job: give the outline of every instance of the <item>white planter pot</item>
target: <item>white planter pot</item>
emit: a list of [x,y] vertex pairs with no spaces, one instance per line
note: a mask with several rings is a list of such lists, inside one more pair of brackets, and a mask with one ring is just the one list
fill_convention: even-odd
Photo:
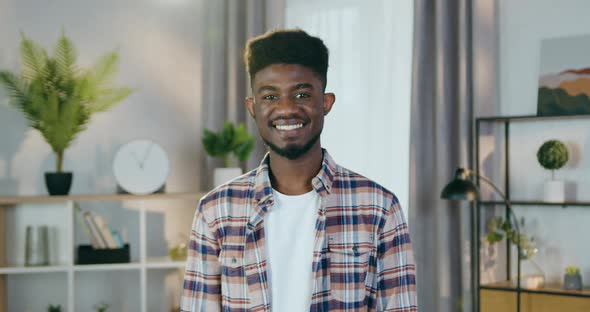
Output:
[[544,201],[549,202],[564,202],[565,198],[564,181],[558,181],[552,180],[550,181],[546,181],[544,185]]
[[242,169],[238,167],[233,167],[229,168],[215,168],[214,171],[214,187],[216,187],[229,181],[241,175],[242,173]]

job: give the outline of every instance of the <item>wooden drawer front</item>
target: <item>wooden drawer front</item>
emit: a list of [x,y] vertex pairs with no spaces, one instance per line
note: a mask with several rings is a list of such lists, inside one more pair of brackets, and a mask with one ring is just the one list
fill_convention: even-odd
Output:
[[523,306],[522,312],[552,312],[557,311],[580,312],[586,312],[590,311],[590,298],[577,297],[541,294],[523,294],[522,304]]
[[492,290],[482,289],[480,292],[480,312],[512,312],[516,311],[515,307],[516,307],[517,298],[515,292],[508,291]]
[[[590,311],[590,298],[541,294],[521,293],[521,312],[553,312],[557,311],[580,312],[586,312]],[[480,290],[480,312],[511,312],[516,311],[516,292],[495,290],[486,290]]]

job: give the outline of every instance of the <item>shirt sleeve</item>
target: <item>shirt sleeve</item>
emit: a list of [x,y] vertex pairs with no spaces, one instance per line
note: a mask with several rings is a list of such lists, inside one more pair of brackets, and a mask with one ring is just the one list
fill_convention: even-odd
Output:
[[213,312],[221,310],[221,267],[218,259],[220,248],[215,235],[209,223],[207,223],[201,209],[200,204],[193,221],[188,250],[181,302],[181,312]]
[[417,311],[416,277],[415,266],[409,232],[403,213],[397,200],[394,200],[385,218],[384,224],[379,236],[377,260],[377,277],[376,281],[377,297],[377,311],[391,311],[402,312]]

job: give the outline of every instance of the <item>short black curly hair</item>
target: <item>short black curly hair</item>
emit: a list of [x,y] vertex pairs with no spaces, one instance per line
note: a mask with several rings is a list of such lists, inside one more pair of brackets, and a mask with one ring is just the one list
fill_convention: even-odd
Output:
[[319,77],[323,84],[324,90],[327,82],[328,59],[329,53],[328,49],[321,39],[316,37],[311,36],[304,31],[299,29],[281,29],[272,31],[251,39],[247,42],[244,55],[244,61],[252,82],[256,73],[270,65],[277,64],[295,64],[304,66],[314,71]]

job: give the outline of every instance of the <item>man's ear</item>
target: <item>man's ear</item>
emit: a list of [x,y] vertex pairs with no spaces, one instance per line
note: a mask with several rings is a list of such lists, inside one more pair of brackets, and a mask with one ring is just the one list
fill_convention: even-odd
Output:
[[252,97],[247,97],[245,100],[245,105],[250,115],[253,119],[255,119],[254,100],[254,98]]
[[325,93],[323,97],[323,101],[324,115],[326,115],[331,111],[332,107],[335,102],[335,94],[333,93]]

